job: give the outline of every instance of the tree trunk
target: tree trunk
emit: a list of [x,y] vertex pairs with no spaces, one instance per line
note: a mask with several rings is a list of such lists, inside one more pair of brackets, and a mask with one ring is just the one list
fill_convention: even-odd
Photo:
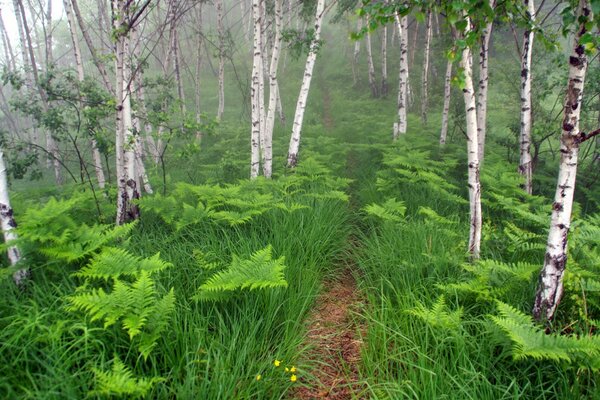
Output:
[[398,34],[400,45],[399,85],[398,92],[398,121],[394,124],[393,135],[393,139],[396,140],[400,134],[405,134],[407,130],[407,99],[408,67],[407,24],[407,16],[401,17],[396,13],[395,17],[398,30]]
[[[202,56],[203,35],[202,32],[203,21],[202,10],[202,2],[198,2],[196,6],[196,54],[195,77],[195,103],[196,123],[200,124],[202,119],[201,116],[201,96],[200,92],[201,88],[200,84],[201,80]],[[199,128],[196,133],[196,139],[199,143],[202,138],[202,132]],[[245,11],[242,14],[242,18],[245,22]],[[243,8],[246,1],[242,0],[241,3]]]
[[[356,85],[359,80],[359,62],[360,44],[360,40],[356,40],[354,44],[354,49],[352,66],[353,76],[353,84]],[[362,28],[362,19],[360,16],[357,20],[357,32],[360,32]]]
[[17,28],[19,37],[21,53],[22,61],[24,67],[31,64],[27,52],[27,43],[25,38],[25,34],[23,25],[23,21],[21,15],[19,1],[17,0],[13,0],[13,7],[17,24]]
[[216,0],[215,4],[216,8],[217,16],[217,28],[219,44],[219,64],[218,71],[219,93],[219,98],[217,116],[217,120],[221,121],[224,111],[224,82],[225,76],[224,72],[225,64],[225,35],[223,23],[223,0]]
[[131,99],[130,82],[132,77],[131,72],[131,64],[129,57],[130,34],[127,19],[129,5],[122,0],[113,0],[113,30],[117,32],[115,52],[116,66],[117,109],[116,116],[116,144],[117,160],[116,164],[118,184],[116,225],[120,225],[139,218],[139,207],[133,201],[140,198],[138,177],[136,170],[135,141],[132,130]]
[[[7,170],[3,156],[3,151],[0,147],[0,221],[5,243],[12,242],[18,238],[17,234],[14,229],[17,225],[14,219],[13,212],[10,203],[8,188]],[[25,283],[29,276],[29,269],[25,268],[16,270],[13,275],[14,282],[19,286],[21,286]],[[7,251],[9,260],[12,266],[13,265],[17,264],[21,259],[20,251],[16,245],[8,247]]]
[[[532,159],[530,149],[531,144],[532,114],[531,83],[532,84],[531,68],[534,33],[533,29],[527,29],[524,34],[521,64],[521,104],[520,147],[520,154],[519,173],[525,177],[524,189],[528,194],[532,194]],[[535,23],[535,13],[534,0],[524,0],[524,3],[527,8],[527,15],[532,25]]]
[[[376,81],[374,64],[372,54],[371,35],[369,29],[367,29],[366,45],[368,66],[368,75],[369,85],[371,90],[371,94],[373,98],[377,98],[379,96],[379,92],[378,87]],[[371,26],[370,25],[370,20],[368,14],[366,18],[367,27]]]
[[[482,223],[481,198],[481,191],[479,175],[478,141],[477,128],[477,117],[476,102],[472,76],[472,55],[469,47],[465,47],[462,52],[462,57],[460,65],[464,72],[464,84],[463,93],[465,106],[468,161],[468,182],[470,206],[470,229],[468,250],[473,260],[479,259]],[[469,21],[464,33],[466,37],[470,30]]]
[[[16,0],[18,6],[21,14],[20,16],[27,43],[27,49],[29,53],[29,59],[32,70],[33,80],[40,96],[42,107],[45,113],[49,111],[49,106],[46,93],[40,82],[37,65],[33,49],[33,45],[24,7],[22,1],[23,0]],[[57,185],[61,185],[63,182],[61,171],[61,166],[59,160],[58,147],[54,139],[48,131],[46,135],[47,145],[47,151],[52,157],[51,161],[54,167],[55,179]]]
[[428,95],[428,81],[429,65],[430,47],[432,32],[432,13],[430,9],[427,13],[426,26],[425,41],[424,56],[422,76],[421,110],[421,118],[423,125],[427,124]]
[[440,145],[445,145],[447,137],[449,114],[451,91],[452,64],[452,61],[448,60],[447,65],[445,78],[444,101],[442,119],[442,123],[440,137]]
[[87,30],[85,23],[83,19],[78,5],[77,0],[71,0],[72,6],[84,39],[92,57],[92,61],[98,70],[100,74],[105,87],[112,95],[115,91],[112,85],[105,67],[99,56],[90,36]]
[[580,0],[579,6],[580,24],[574,38],[573,50],[569,58],[569,74],[562,126],[559,170],[556,191],[553,206],[544,264],[540,274],[534,305],[532,312],[534,317],[539,321],[552,319],[563,294],[563,276],[566,265],[568,237],[570,227],[577,170],[579,145],[586,139],[584,134],[579,131],[580,114],[581,110],[585,76],[588,62],[584,46],[579,43],[582,36],[587,32],[586,22],[592,21],[592,11],[587,0]]
[[[67,0],[63,0],[63,4],[66,15],[73,47],[73,49],[78,75],[78,80],[80,84],[84,81],[84,73],[82,57],[78,39],[76,33],[76,29],[70,2]],[[102,163],[102,159],[98,149],[96,140],[93,136],[91,139],[91,145],[94,164],[94,168],[99,187],[104,190],[105,184],[105,178]]]
[[[493,22],[492,18],[486,25],[482,33],[481,44],[479,56],[479,90],[477,96],[477,118],[478,140],[478,155],[480,164],[484,161],[484,153],[486,134],[487,112],[488,73],[489,42],[491,37]],[[495,6],[495,0],[489,0],[490,7],[493,9]]]
[[296,166],[298,162],[298,156],[303,118],[314,66],[320,42],[320,36],[322,21],[325,13],[324,0],[318,0],[316,10],[314,32],[314,37],[311,43],[305,66],[305,71],[297,103],[292,132],[287,159],[287,166],[292,168]]
[[275,0],[275,37],[273,42],[270,67],[269,72],[269,97],[268,112],[266,120],[265,135],[265,151],[263,155],[263,175],[267,178],[271,178],[272,172],[272,143],[275,115],[277,107],[277,102],[279,98],[277,75],[282,38],[282,0]]
[[381,56],[381,68],[382,72],[381,85],[381,96],[386,98],[388,93],[387,70],[387,27],[385,24],[382,28]]
[[262,10],[262,0],[252,0],[253,22],[253,63],[251,85],[251,107],[252,111],[251,134],[251,156],[250,177],[253,179],[257,177],[259,173],[260,163],[260,147],[261,125],[261,109],[260,104],[264,99],[260,97],[260,81],[263,77],[262,54],[262,21],[263,17]]

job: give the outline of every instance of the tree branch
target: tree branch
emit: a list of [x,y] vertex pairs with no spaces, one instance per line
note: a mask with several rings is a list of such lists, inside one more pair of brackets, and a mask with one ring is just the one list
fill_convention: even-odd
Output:
[[576,141],[577,144],[580,144],[598,135],[600,135],[600,128],[587,134],[584,132],[579,132],[581,133],[577,136]]

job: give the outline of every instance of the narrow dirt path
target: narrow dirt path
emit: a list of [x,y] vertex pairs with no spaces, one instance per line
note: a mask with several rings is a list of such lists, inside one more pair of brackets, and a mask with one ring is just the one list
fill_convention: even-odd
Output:
[[347,266],[339,272],[338,276],[324,283],[325,290],[316,300],[315,307],[307,320],[308,328],[308,333],[305,344],[309,346],[310,350],[305,356],[306,360],[315,366],[314,370],[308,372],[313,375],[304,386],[297,389],[292,394],[293,399],[333,399],[337,400],[350,399],[360,390],[358,367],[362,342],[356,333],[362,328],[355,325],[351,314],[361,301],[351,269]]

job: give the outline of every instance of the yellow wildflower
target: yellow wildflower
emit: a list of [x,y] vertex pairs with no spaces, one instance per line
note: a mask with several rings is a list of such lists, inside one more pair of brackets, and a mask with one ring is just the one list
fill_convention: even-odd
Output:
[[257,381],[261,380],[262,376],[263,375],[259,374],[257,375],[256,376],[256,381]]
[[297,376],[294,374],[292,374],[290,378],[291,383],[292,382],[296,382],[297,380]]
[[275,360],[274,362],[274,366],[277,367],[279,367],[281,363],[281,361],[279,360]]
[[285,367],[285,372],[289,372],[291,370],[287,367]]
[[294,366],[292,366],[290,370],[291,373],[295,373],[296,371],[296,367]]

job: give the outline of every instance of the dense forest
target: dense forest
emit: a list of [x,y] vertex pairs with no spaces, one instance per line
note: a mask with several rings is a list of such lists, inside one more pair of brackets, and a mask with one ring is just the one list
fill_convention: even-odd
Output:
[[0,2],[0,220],[4,237],[0,258],[0,399],[148,398],[152,399],[599,399],[600,339],[600,67],[600,0],[446,0],[199,0],[14,0]]

